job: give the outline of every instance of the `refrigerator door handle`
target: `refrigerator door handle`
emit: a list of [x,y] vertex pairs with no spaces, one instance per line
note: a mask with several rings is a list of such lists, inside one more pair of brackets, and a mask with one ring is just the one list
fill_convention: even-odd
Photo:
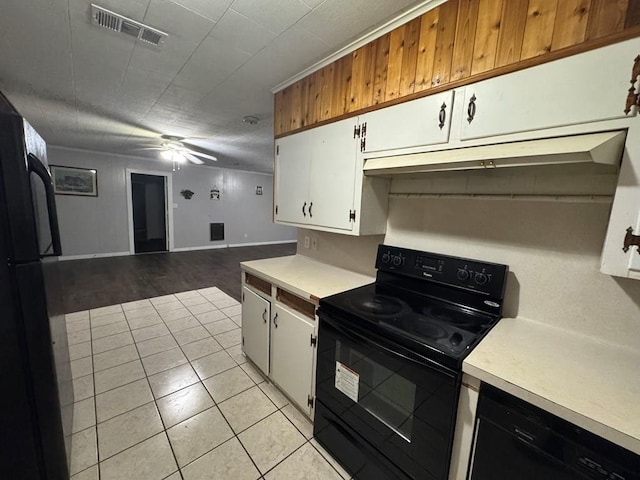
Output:
[[44,185],[46,196],[49,225],[50,226],[53,251],[51,254],[40,255],[41,257],[50,256],[61,256],[62,252],[59,227],[56,211],[55,193],[51,176],[44,164],[37,159],[33,154],[28,154],[28,161],[29,171],[34,173],[40,177]]

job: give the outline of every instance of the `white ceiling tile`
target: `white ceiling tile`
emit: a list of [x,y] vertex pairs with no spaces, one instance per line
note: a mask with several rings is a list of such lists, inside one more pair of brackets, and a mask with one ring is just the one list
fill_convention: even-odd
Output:
[[275,35],[261,25],[238,13],[232,10],[228,10],[215,26],[209,35],[222,44],[246,52],[250,54],[254,54],[266,46],[271,41],[275,38]]
[[[161,134],[181,135],[220,157],[218,166],[271,172],[273,164],[273,98],[270,88],[344,45],[346,41],[395,14],[413,2],[406,0],[353,0],[349,2],[334,0],[237,0],[233,6],[233,0],[93,0],[108,9],[167,32],[169,36],[163,47],[153,48],[132,38],[90,25],[90,0],[17,0],[4,2],[0,19],[0,44],[8,46],[0,56],[0,88],[50,143],[63,146],[145,156],[157,162],[157,153],[139,148],[159,144]],[[243,115],[257,115],[262,121],[255,127],[241,122]]]
[[175,3],[213,21],[219,20],[234,0],[171,0]]
[[304,3],[309,7],[313,9],[322,4],[325,0],[300,0]]
[[0,87],[9,96],[12,92],[27,91],[42,98],[73,99],[73,86],[70,36],[66,1],[40,2],[36,0],[24,0],[17,2],[3,2],[0,18],[0,43],[2,50],[0,57]]
[[251,55],[228,45],[215,38],[206,37],[173,81],[176,85],[193,89],[205,94],[209,92],[242,65],[250,59]]
[[[267,84],[269,88],[280,83],[323,58],[333,51],[326,43],[305,29],[295,25],[276,38],[270,45],[268,49],[264,49],[256,55],[237,72],[234,76],[252,79],[257,79],[262,85]],[[275,64],[279,68],[272,68]]]
[[313,10],[313,15],[305,16],[297,25],[306,29],[321,38],[334,48],[342,45],[360,35],[360,32],[371,30],[393,17],[401,10],[410,5],[421,3],[414,0],[400,0],[371,2],[371,0],[349,0],[349,9],[345,9],[345,0],[327,0]]
[[158,99],[157,103],[160,105],[176,109],[181,112],[181,117],[185,116],[184,111],[196,106],[203,95],[199,92],[173,84],[171,84]]
[[273,33],[277,35],[296,23],[298,20],[311,11],[311,8],[300,1],[296,0],[270,0],[270,2],[250,0],[235,0],[232,5],[231,9],[260,24]]

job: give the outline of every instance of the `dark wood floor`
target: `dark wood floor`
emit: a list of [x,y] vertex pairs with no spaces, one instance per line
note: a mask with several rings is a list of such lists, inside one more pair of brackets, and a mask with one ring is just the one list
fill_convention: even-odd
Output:
[[240,299],[241,280],[239,262],[296,254],[296,243],[251,247],[242,247],[188,252],[147,254],[133,256],[57,262],[55,268],[64,300],[64,312],[68,313],[189,290],[215,286],[236,299]]

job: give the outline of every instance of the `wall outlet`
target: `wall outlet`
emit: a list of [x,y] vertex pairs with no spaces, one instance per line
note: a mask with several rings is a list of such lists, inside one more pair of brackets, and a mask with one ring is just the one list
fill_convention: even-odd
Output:
[[312,250],[317,250],[318,248],[318,241],[315,237],[311,239],[311,246]]
[[309,236],[305,236],[304,239],[304,248],[308,249],[310,245],[310,238]]

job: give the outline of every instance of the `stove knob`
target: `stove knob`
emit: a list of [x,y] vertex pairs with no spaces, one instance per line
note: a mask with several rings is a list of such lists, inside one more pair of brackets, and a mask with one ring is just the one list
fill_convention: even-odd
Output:
[[393,257],[393,262],[394,266],[400,266],[402,262],[402,257],[398,255]]
[[453,346],[457,346],[462,342],[463,338],[461,334],[457,332],[456,332],[452,334],[449,340],[450,340],[450,342]]
[[387,252],[383,254],[382,259],[383,263],[389,263],[391,258],[389,252]]
[[488,283],[489,279],[487,275],[483,273],[476,273],[475,277],[474,278],[476,284],[480,286],[484,286]]
[[468,270],[464,269],[458,269],[457,272],[457,278],[460,280],[465,281],[469,279],[469,274]]

